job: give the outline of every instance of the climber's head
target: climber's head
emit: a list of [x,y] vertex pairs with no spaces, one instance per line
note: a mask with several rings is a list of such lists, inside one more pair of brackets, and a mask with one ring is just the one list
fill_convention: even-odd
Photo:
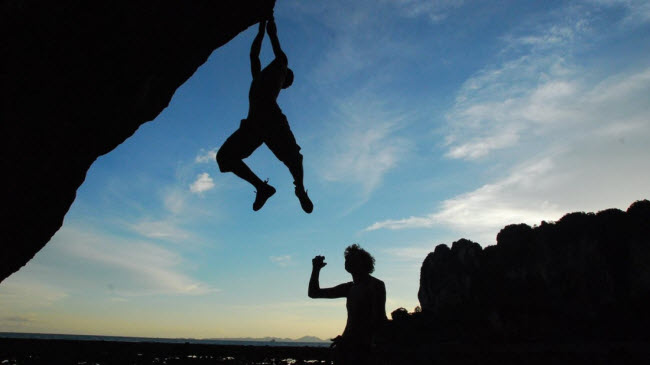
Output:
[[294,78],[294,74],[292,70],[288,68],[287,71],[286,76],[285,74],[284,85],[283,84],[282,88],[285,89],[291,86],[293,82]]
[[345,260],[345,270],[351,274],[369,275],[374,271],[375,260],[372,255],[362,248],[357,244],[354,244],[349,246],[345,250],[344,254]]

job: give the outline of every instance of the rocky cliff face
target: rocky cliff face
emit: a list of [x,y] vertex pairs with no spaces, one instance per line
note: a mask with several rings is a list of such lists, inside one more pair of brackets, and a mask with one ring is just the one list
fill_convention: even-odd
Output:
[[194,73],[215,49],[226,43],[242,31],[270,14],[274,0],[212,1],[114,1],[104,2],[73,0],[51,1],[25,0],[2,0],[0,4],[0,52],[2,59],[0,74],[0,115],[2,122],[2,231],[0,247],[0,281],[19,269],[39,251],[59,228],[89,167],[97,157],[109,152],[133,134],[140,125],[155,118],[168,104],[175,90]]
[[418,295],[423,311],[421,318],[428,323],[425,327],[420,320],[420,332],[436,337],[475,338],[499,338],[511,340],[601,340],[648,339],[650,291],[650,200],[633,203],[626,212],[614,209],[593,213],[571,213],[554,223],[545,223],[533,228],[524,224],[506,226],[497,236],[497,245],[483,249],[476,243],[462,239],[453,243],[451,248],[441,244],[425,258],[421,271],[420,286]]

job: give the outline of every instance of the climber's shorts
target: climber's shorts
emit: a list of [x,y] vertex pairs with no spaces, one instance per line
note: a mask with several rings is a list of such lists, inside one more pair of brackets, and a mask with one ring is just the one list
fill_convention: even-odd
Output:
[[263,119],[259,118],[241,119],[240,127],[224,142],[217,155],[217,160],[222,171],[230,171],[227,165],[229,161],[234,159],[239,160],[247,158],[264,142],[278,159],[288,166],[301,159],[300,149],[290,128],[286,117],[283,113],[279,112],[273,114],[269,117]]

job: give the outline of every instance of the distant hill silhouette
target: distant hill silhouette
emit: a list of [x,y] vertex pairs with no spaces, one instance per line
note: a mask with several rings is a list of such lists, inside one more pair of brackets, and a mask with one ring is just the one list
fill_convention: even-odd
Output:
[[534,228],[524,224],[508,225],[498,233],[496,245],[483,248],[477,243],[464,239],[454,242],[451,246],[439,245],[426,258],[422,264],[418,297],[423,312],[410,314],[403,310],[395,311],[393,320],[383,337],[383,342],[462,341],[502,341],[507,342],[530,341],[557,342],[650,340],[650,200],[634,202],[625,212],[617,209],[608,209],[595,214],[580,212],[567,214],[556,222],[544,222]]
[[267,336],[260,338],[247,337],[239,338],[211,338],[205,340],[211,340],[234,341],[241,341],[264,342],[268,342],[272,341],[281,342],[299,342],[303,343],[314,342],[331,342],[328,340],[324,340],[314,336],[305,336],[295,339],[287,338],[271,337]]

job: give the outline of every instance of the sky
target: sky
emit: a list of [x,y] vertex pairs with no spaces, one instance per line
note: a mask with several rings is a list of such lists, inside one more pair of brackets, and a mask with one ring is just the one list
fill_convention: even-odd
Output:
[[[343,267],[343,250],[357,242],[377,258],[375,276],[387,284],[387,313],[401,306],[411,311],[418,305],[419,270],[425,256],[437,246],[465,238],[486,246],[495,244],[498,231],[508,224],[559,220],[567,212],[626,208],[636,200],[650,198],[650,3],[644,0],[525,1],[407,0],[306,1],[277,0],[275,12],[280,41],[295,75],[294,84],[277,98],[304,154],[305,184],[315,205],[313,214],[304,214],[294,193],[291,175],[264,145],[245,161],[278,191],[259,212],[252,212],[255,188],[231,174],[220,173],[213,156],[246,115],[251,77],[248,53],[258,27],[253,26],[219,49],[175,93],[168,107],[154,120],[141,126],[135,135],[93,163],[59,232],[26,266],[0,284],[0,331],[162,337],[222,338],[227,337],[333,337],[342,332],[346,321],[345,299],[315,300],[306,297],[312,257],[323,254],[328,264],[321,273],[321,286],[327,287],[352,280]],[[267,37],[260,57],[264,66],[274,57]]]

